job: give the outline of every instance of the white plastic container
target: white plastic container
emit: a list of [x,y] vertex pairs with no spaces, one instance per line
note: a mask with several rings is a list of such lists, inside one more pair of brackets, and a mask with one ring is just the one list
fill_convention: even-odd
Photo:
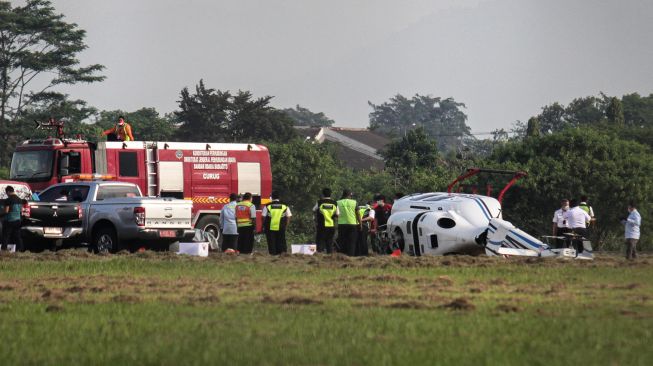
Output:
[[208,257],[209,253],[209,242],[180,242],[179,247],[178,254],[184,254],[203,257]]
[[317,250],[317,246],[314,244],[300,244],[298,245],[291,245],[291,254],[298,254],[311,255],[315,254]]

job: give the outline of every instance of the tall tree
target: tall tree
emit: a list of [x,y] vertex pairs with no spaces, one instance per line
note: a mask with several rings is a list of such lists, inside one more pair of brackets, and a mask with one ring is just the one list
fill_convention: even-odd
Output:
[[637,93],[633,93],[622,96],[622,101],[624,113],[624,121],[627,126],[646,127],[653,127],[653,94],[642,97]]
[[377,105],[367,102],[373,110],[370,114],[370,129],[395,137],[406,136],[409,130],[422,127],[424,132],[438,141],[438,148],[442,151],[455,150],[461,146],[464,138],[470,135],[470,128],[466,125],[467,116],[462,110],[465,105],[456,101],[452,98],[443,99],[439,97],[424,96],[417,94],[410,99],[398,94],[387,102]]
[[567,121],[570,125],[575,127],[585,125],[597,124],[605,120],[606,116],[605,114],[609,99],[606,95],[601,93],[600,97],[591,96],[579,98],[575,98],[567,107],[565,111]]
[[309,110],[297,104],[295,108],[288,108],[283,110],[293,121],[295,126],[311,126],[328,127],[332,126],[335,122],[331,119],[326,116],[323,112],[316,113]]
[[556,132],[562,131],[566,125],[565,114],[565,110],[564,106],[556,102],[550,105],[549,105],[542,108],[542,112],[537,117],[540,122],[541,132],[546,134]]
[[78,28],[77,24],[64,22],[62,14],[56,14],[50,1],[42,0],[27,0],[24,6],[12,7],[9,1],[0,1],[0,124],[16,120],[24,109],[35,103],[62,100],[66,97],[53,89],[58,85],[100,81],[105,78],[96,74],[105,67],[98,64],[80,67],[77,55],[87,47],[84,41],[85,31]]
[[388,145],[381,153],[384,158],[387,167],[391,169],[403,172],[407,174],[418,168],[427,168],[436,166],[440,157],[437,146],[437,142],[426,134],[422,127],[408,131],[405,136],[395,140]]
[[623,105],[619,99],[615,97],[612,97],[606,109],[606,115],[609,122],[614,126],[623,127],[625,124]]
[[0,126],[0,128],[3,132],[3,142],[0,146],[0,166],[8,166],[11,159],[12,153],[16,145],[28,138],[41,138],[55,135],[55,131],[51,129],[35,129],[35,121],[44,122],[52,117],[65,122],[65,132],[67,137],[73,137],[79,134],[85,137],[90,137],[97,136],[100,130],[92,124],[87,123],[94,117],[97,112],[95,108],[88,106],[86,102],[81,100],[71,100],[65,95],[63,99],[38,101],[25,108],[18,119],[13,122],[10,121]]
[[222,142],[249,141],[288,141],[296,135],[292,125],[292,120],[284,113],[269,106],[271,96],[254,99],[249,91],[240,91],[234,95],[227,91],[223,91],[207,88],[201,79],[195,90],[195,94],[191,94],[187,88],[182,89],[179,104],[180,110],[176,111],[175,115],[180,125],[176,138],[191,141]]
[[526,136],[531,137],[536,137],[540,135],[541,131],[539,120],[537,117],[531,117],[528,121],[526,133]]

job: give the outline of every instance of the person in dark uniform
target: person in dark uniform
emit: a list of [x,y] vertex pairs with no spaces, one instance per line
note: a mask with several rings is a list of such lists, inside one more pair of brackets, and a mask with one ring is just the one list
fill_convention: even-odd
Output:
[[17,196],[12,186],[7,186],[5,190],[7,197],[4,202],[1,214],[3,219],[2,228],[2,243],[5,248],[7,244],[15,244],[17,251],[23,252],[24,248],[21,235],[22,213],[22,207],[27,202]]
[[333,251],[333,244],[336,228],[336,220],[338,216],[338,211],[337,202],[331,198],[332,192],[330,188],[324,188],[322,191],[322,197],[317,202],[313,209],[315,215],[317,252],[331,254]]
[[278,255],[287,252],[287,247],[285,233],[290,221],[292,215],[289,207],[281,202],[278,192],[274,191],[271,196],[272,202],[268,203],[263,209],[264,225],[266,237],[268,245],[268,250],[271,255]]

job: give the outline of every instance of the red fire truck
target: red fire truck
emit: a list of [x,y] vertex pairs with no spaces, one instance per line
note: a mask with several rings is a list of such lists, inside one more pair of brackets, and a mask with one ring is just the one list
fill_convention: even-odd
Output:
[[[10,179],[28,183],[36,193],[53,184],[72,180],[81,176],[91,177],[95,174],[109,176],[114,180],[135,183],[140,187],[144,195],[181,198],[193,201],[193,227],[210,231],[217,235],[220,210],[227,201],[229,194],[251,192],[258,208],[269,201],[271,190],[271,170],[269,154],[265,146],[256,144],[236,143],[152,142],[148,141],[106,142],[93,143],[80,139],[51,138],[27,140],[17,146],[12,158]],[[261,223],[259,210],[258,228],[260,232]]]

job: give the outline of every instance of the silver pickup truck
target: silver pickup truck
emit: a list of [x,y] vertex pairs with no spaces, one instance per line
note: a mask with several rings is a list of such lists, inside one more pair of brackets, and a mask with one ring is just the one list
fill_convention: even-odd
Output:
[[133,244],[144,245],[167,245],[176,241],[190,240],[194,235],[191,223],[192,201],[178,199],[143,197],[138,186],[133,183],[100,181],[55,184],[39,194],[40,201],[29,202],[28,208],[24,209],[23,234],[28,241],[40,241],[54,249],[62,245],[64,240],[70,242],[88,243],[94,252],[116,252]]

